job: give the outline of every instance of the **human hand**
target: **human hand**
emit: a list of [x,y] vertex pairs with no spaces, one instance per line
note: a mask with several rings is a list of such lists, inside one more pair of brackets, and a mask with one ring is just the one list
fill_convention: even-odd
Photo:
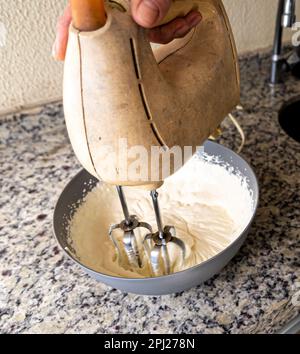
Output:
[[[196,11],[192,11],[184,17],[174,19],[173,21],[161,26],[158,25],[166,15],[171,5],[172,1],[170,0],[131,0],[132,15],[136,23],[137,23],[143,27],[148,29],[148,37],[151,42],[162,44],[166,44],[170,42],[174,39],[183,37],[193,28],[198,25],[202,18],[200,13]],[[72,21],[71,7],[68,5],[63,15],[59,20],[57,30],[56,39],[53,48],[52,55],[57,60],[64,60],[68,41],[69,27]]]

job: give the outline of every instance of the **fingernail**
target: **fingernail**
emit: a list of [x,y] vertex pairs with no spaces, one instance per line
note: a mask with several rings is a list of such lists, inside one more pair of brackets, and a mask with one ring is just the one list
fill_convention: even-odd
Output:
[[184,35],[188,30],[187,24],[186,26],[185,24],[180,26],[175,30],[174,35],[175,37],[179,37]]
[[137,14],[141,21],[146,22],[146,24],[150,26],[154,25],[156,21],[159,16],[159,9],[158,7],[153,1],[149,0],[143,0],[137,10]]
[[194,27],[200,23],[202,19],[202,17],[200,13],[196,13],[192,16],[191,17],[188,22],[190,23],[188,24],[192,27]]
[[55,40],[55,41],[52,48],[52,57],[55,59],[57,59],[57,40]]

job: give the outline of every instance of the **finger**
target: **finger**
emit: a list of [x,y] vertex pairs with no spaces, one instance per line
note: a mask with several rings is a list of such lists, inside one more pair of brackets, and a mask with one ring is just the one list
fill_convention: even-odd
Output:
[[150,41],[154,43],[165,44],[170,42],[176,38],[180,38],[186,36],[191,29],[197,26],[200,22],[202,18],[201,14],[196,11],[191,11],[188,15],[182,18],[178,18],[165,25],[154,28],[149,31],[148,36]]
[[67,47],[69,31],[69,27],[72,20],[71,10],[70,5],[68,5],[62,17],[59,19],[57,29],[56,38],[53,46],[52,53],[53,57],[57,60],[62,61],[66,58],[65,57]]
[[151,28],[156,26],[166,16],[169,9],[171,5],[171,0],[131,0],[132,15],[134,19],[137,23],[143,27],[147,28]]

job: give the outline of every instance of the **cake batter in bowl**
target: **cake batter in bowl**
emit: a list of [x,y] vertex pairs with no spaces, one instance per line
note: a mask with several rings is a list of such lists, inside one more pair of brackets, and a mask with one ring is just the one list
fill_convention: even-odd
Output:
[[[57,204],[54,215],[54,231],[59,243],[68,255],[87,272],[98,280],[120,290],[139,294],[158,295],[179,292],[198,285],[220,271],[238,251],[244,241],[255,214],[258,202],[258,186],[256,178],[250,166],[239,156],[230,150],[209,140],[204,146],[204,151],[200,152],[179,171],[167,179],[159,191],[159,195],[164,223],[175,226],[177,234],[185,243],[187,252],[184,262],[181,262],[176,248],[170,250],[171,265],[173,274],[160,277],[151,277],[151,271],[145,255],[142,269],[131,269],[129,264],[118,262],[115,250],[108,236],[108,230],[110,225],[122,220],[122,212],[115,188],[97,181],[85,171],[80,172],[70,183],[63,192]],[[125,192],[131,214],[137,215],[139,219],[148,222],[155,228],[155,221],[149,192],[140,189],[126,188]],[[144,234],[139,234],[140,247]]]

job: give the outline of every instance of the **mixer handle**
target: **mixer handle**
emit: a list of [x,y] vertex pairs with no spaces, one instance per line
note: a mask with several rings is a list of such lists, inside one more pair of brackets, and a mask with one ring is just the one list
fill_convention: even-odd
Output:
[[172,0],[172,3],[170,8],[166,16],[158,25],[163,25],[168,23],[178,17],[182,17],[186,16],[189,12],[193,11],[199,11],[204,19],[210,16],[210,14],[213,14],[213,10],[212,6],[208,3],[202,0]]
[[[106,24],[107,18],[105,8],[105,0],[70,0],[73,22],[73,26],[80,31],[89,32],[95,31],[101,28]],[[204,0],[172,0],[171,6],[166,16],[158,25],[158,26],[166,24],[178,17],[183,17],[193,10],[200,12],[203,20],[207,19],[215,13],[215,6],[213,6],[214,0],[209,2]],[[168,44],[161,46],[159,50],[154,51],[154,54],[158,63],[159,63],[182,47],[183,47],[189,42],[193,35],[193,31],[192,31],[182,39],[175,40]],[[118,4],[122,7],[126,4],[129,8],[129,0],[123,0],[119,3],[118,0],[109,3],[114,5]],[[215,0],[216,4],[221,3],[221,0]]]
[[[213,0],[209,2],[204,0],[172,0],[171,6],[165,18],[158,25],[163,25],[168,23],[178,17],[182,17],[187,15],[190,11],[199,11],[202,17],[202,22],[208,19],[214,15],[216,11],[215,5],[222,6],[221,0]],[[157,49],[154,50],[154,55],[158,63],[160,63],[166,58],[172,55],[182,48],[186,46],[190,42],[193,37],[194,31],[192,30],[183,38],[179,38],[174,40],[167,44],[161,46]]]
[[[105,1],[103,0],[70,0],[71,7],[74,27],[82,31],[94,31],[104,26],[106,22]],[[189,12],[193,10],[200,11],[202,16],[207,16],[211,10],[209,4],[202,0],[172,0],[171,6],[166,16],[158,25],[162,25],[172,21],[176,18],[186,16]]]

